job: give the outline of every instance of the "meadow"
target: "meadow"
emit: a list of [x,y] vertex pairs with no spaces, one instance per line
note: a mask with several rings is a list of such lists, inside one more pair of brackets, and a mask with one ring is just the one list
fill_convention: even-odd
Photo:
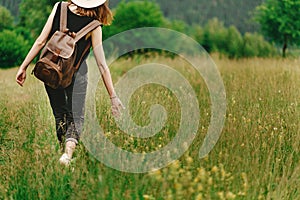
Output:
[[[54,119],[42,83],[29,74],[32,67],[28,69],[26,82],[23,88],[19,87],[14,80],[17,68],[7,69],[0,72],[0,199],[145,199],[221,199],[264,199],[269,200],[300,199],[299,187],[300,183],[300,103],[300,58],[259,58],[232,60],[213,55],[213,59],[218,67],[225,85],[227,100],[226,120],[221,136],[216,145],[206,158],[198,159],[198,153],[210,121],[210,106],[209,93],[203,80],[182,59],[156,58],[119,59],[111,65],[111,71],[114,82],[130,69],[142,63],[153,62],[163,63],[181,72],[193,87],[197,95],[201,117],[197,136],[185,154],[167,167],[148,173],[126,173],[108,167],[93,157],[82,144],[76,150],[75,159],[68,169],[58,164],[61,153],[55,134]],[[139,89],[133,94],[129,108],[133,119],[137,124],[146,125],[150,122],[147,114],[152,103],[160,103],[168,113],[168,118],[164,127],[157,135],[149,139],[134,138],[119,130],[110,112],[109,99],[101,80],[97,88],[96,102],[98,118],[106,136],[118,146],[131,152],[149,152],[159,149],[170,141],[174,136],[178,127],[180,105],[173,94],[163,87],[156,85],[147,85]]]

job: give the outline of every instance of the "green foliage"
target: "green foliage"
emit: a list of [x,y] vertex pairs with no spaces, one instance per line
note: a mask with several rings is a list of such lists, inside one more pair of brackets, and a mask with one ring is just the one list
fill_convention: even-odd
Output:
[[244,37],[244,42],[242,52],[243,57],[266,57],[274,55],[276,52],[275,48],[263,38],[263,36],[256,33],[252,34],[250,33],[246,33]]
[[[115,15],[114,16],[114,20],[111,26],[106,26],[103,31],[104,37],[102,38],[106,39],[114,35],[122,32],[128,30],[145,27],[160,27],[164,25],[165,20],[158,4],[152,2],[146,1],[136,1],[128,2],[122,1],[117,7],[114,11]],[[150,35],[146,36],[134,32],[134,36],[138,40],[145,41],[150,45],[155,43],[156,38]],[[119,36],[119,46],[121,45],[126,49],[131,45],[129,40],[125,38],[120,38],[124,35]],[[145,52],[152,51],[148,49],[136,50],[135,53]],[[160,49],[156,51],[161,52]],[[132,52],[128,54],[131,55]]]
[[300,0],[267,0],[266,2],[257,8],[256,16],[256,20],[261,24],[261,28],[263,33],[272,40],[278,44],[283,44],[283,56],[285,56],[285,51],[288,45],[293,44],[300,44],[300,25],[299,16],[300,4]]
[[[211,1],[203,0],[183,0],[174,0],[170,1],[162,0],[152,0],[160,4],[162,10],[165,16],[166,17],[171,20],[181,20],[185,22],[190,25],[194,24],[198,24],[203,27],[210,19],[215,18],[224,21],[225,26],[235,25],[243,34],[247,31],[257,31],[258,27],[257,23],[248,19],[252,18],[251,17],[251,13],[257,5],[261,4],[262,0],[226,0],[215,0]],[[115,0],[114,3],[118,3]]]
[[54,4],[58,1],[56,0],[22,0],[22,1],[19,8],[20,10],[20,17],[19,21],[20,21],[19,25],[26,28],[27,29],[31,30],[31,35],[34,39],[35,38],[39,35],[43,27],[46,22],[49,15],[50,14]]
[[230,26],[227,31],[225,39],[226,40],[226,44],[224,47],[224,54],[228,56],[230,58],[239,58],[243,56],[241,53],[241,49],[243,44],[243,38],[239,31],[233,26]]
[[122,1],[117,7],[114,12],[115,13],[114,20],[113,24],[109,27],[106,28],[105,38],[118,33],[128,30],[136,28],[147,27],[158,27],[163,24],[164,18],[161,10],[158,4],[152,2],[146,1],[138,1],[128,2]]
[[166,19],[163,26],[166,28],[170,29],[183,33],[188,34],[189,30],[190,29],[188,23],[187,25],[184,21],[178,20],[170,20]]
[[28,41],[29,44],[33,44],[34,42],[34,40],[31,34],[31,31],[25,27],[20,26],[16,26],[18,27],[15,27],[14,32],[18,34],[18,35],[22,35],[26,41]]
[[225,27],[223,23],[215,18],[208,22],[204,28],[198,26],[194,26],[191,32],[191,36],[205,48],[209,53],[213,53],[217,52],[230,58],[255,57],[264,57],[271,56],[275,54],[275,47],[265,40],[262,35],[256,34],[246,33],[244,36],[239,32],[235,26]]
[[13,27],[13,23],[14,19],[9,10],[2,6],[0,6],[0,31],[4,30],[5,29],[11,29]]
[[225,46],[226,42],[226,33],[227,31],[225,27],[223,22],[220,21],[216,18],[212,18],[214,19],[209,20],[207,24],[206,24],[204,28],[204,32],[203,45],[205,49],[209,52],[217,52],[221,50],[222,52],[222,48]]
[[[113,11],[115,15],[115,19],[112,25],[103,28],[104,39],[126,30],[143,27],[163,27],[178,31],[187,34],[197,41],[210,53],[217,52],[230,58],[235,58],[259,56],[266,56],[273,55],[274,48],[264,40],[265,39],[257,34],[252,35],[248,33],[243,36],[235,26],[230,26],[229,28],[225,25],[229,22],[220,21],[219,18],[214,18],[210,20],[203,26],[198,23],[192,26],[187,23],[192,23],[192,21],[188,22],[180,19],[174,20],[164,18],[163,13],[167,16],[172,13],[167,12],[163,2],[157,1],[160,4],[158,4],[153,1],[126,1],[122,0]],[[19,24],[14,30],[15,33],[23,38],[27,43],[32,44],[41,31],[53,6],[58,0],[22,0],[20,7],[20,11]],[[143,37],[143,41],[146,41],[150,44],[154,44],[156,40],[150,34],[146,40],[144,34],[138,37]],[[177,11],[178,15],[181,15],[188,11],[182,10],[178,10],[181,4],[177,2]],[[176,10],[172,3],[169,3],[171,8]],[[175,44],[180,48],[185,48],[180,44]],[[120,41],[126,46],[126,39],[124,41]],[[4,20],[4,22],[9,22],[14,20]],[[169,42],[167,36],[163,36],[166,37],[166,42]],[[148,50],[142,50],[142,52],[147,52]],[[219,4],[217,0],[215,5]],[[161,4],[162,10],[161,10],[159,5]],[[160,50],[154,50],[156,51],[161,52]]]
[[0,5],[6,8],[11,12],[15,19],[19,18],[18,17],[19,3],[20,5],[21,0],[0,0]]
[[204,39],[204,31],[203,27],[202,27],[199,25],[194,25],[191,27],[190,36],[193,38],[198,42],[202,44],[202,43]]
[[17,66],[17,65],[21,64],[21,63],[25,57],[28,50],[28,44],[22,35],[18,35],[13,31],[7,30],[3,30],[5,31],[0,32],[0,61],[1,65],[0,68],[4,68]]
[[[202,26],[206,24],[208,20],[214,17],[223,20],[226,26],[234,25],[242,33],[249,32],[258,31],[258,24],[250,20],[251,14],[255,7],[262,3],[263,0],[251,0],[246,1],[238,0],[215,0],[211,1],[203,0],[183,0],[174,0],[170,1],[162,0],[148,0],[159,4],[163,13],[165,17],[171,20],[179,20],[184,21],[188,24],[191,25],[196,23]],[[0,5],[1,5],[9,9],[16,18],[19,19],[19,13],[18,8],[21,0],[0,0]],[[109,2],[111,8],[116,8],[122,0],[115,0]],[[41,0],[44,5],[49,5],[56,1],[51,0],[47,1]],[[137,0],[125,0],[129,2]],[[31,9],[35,9],[35,4]],[[23,2],[28,0],[22,0]]]

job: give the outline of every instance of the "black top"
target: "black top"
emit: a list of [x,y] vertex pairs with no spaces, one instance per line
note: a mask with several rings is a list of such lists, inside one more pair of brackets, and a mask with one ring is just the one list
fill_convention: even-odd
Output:
[[[80,16],[74,13],[68,8],[67,11],[67,27],[71,32],[75,32],[76,33],[79,31],[88,24],[94,20],[93,18],[85,16]],[[90,37],[86,40],[85,36],[84,35],[77,43],[77,55],[75,61],[75,65],[73,66],[76,66],[83,52],[87,45],[91,42],[91,38]],[[55,32],[60,29],[60,19],[61,7],[61,3],[59,3],[56,11],[51,31],[48,39],[50,39]],[[90,51],[88,51],[84,56],[81,62],[85,60],[88,55]]]

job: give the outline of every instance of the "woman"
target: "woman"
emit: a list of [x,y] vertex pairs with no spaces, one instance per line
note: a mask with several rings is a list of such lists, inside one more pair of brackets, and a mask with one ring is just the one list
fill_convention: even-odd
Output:
[[[89,52],[88,52],[82,57],[84,58],[77,73],[75,74],[71,85],[64,89],[54,89],[46,85],[45,87],[55,119],[56,125],[56,133],[58,139],[61,145],[65,142],[65,151],[59,160],[61,164],[69,165],[74,151],[79,139],[82,128],[84,112],[84,106],[87,83],[87,67],[85,60]],[[67,28],[72,32],[77,32],[93,20],[99,20],[102,25],[109,25],[112,20],[112,14],[108,6],[108,2],[105,0],[69,0],[67,12]],[[99,26],[77,42],[77,53],[76,62],[80,62],[79,58],[81,57],[84,50],[91,41],[96,61],[106,88],[111,100],[112,108],[112,114],[117,117],[120,113],[120,109],[124,106],[116,95],[113,85],[110,72],[105,60],[102,44],[102,30],[101,26]],[[26,78],[26,70],[28,66],[45,45],[47,41],[59,27],[60,21],[61,3],[56,3],[40,35],[35,42],[19,69],[16,75],[16,82],[22,87]]]

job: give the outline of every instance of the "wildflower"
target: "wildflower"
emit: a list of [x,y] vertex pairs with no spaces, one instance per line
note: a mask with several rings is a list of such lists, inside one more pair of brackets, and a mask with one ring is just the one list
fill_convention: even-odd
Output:
[[205,169],[201,168],[199,168],[198,171],[198,176],[200,179],[201,180],[205,180],[206,178],[206,173]]
[[162,179],[162,175],[160,170],[154,169],[153,170],[150,175],[153,175],[157,181],[163,180]]
[[199,185],[198,183],[197,190],[198,191],[200,192],[203,191],[203,187],[201,183]]
[[236,195],[231,192],[227,192],[226,195],[226,199],[235,199],[236,197]]
[[196,177],[193,182],[196,183],[200,182],[199,181],[199,179],[200,178]]
[[177,190],[182,190],[182,185],[179,183],[174,183],[174,188]]
[[145,194],[147,195],[143,195],[143,198],[146,200],[152,200],[156,199],[152,196]]
[[172,191],[170,188],[167,193],[167,195],[166,199],[169,200],[170,199],[171,200],[175,199],[173,197]]
[[248,187],[248,182],[246,173],[242,173],[241,176],[243,180],[244,184],[243,182],[244,192],[245,194]]
[[218,172],[218,167],[217,166],[213,166],[211,170],[211,172],[215,173]]
[[207,181],[208,185],[212,186],[211,185],[213,184],[213,180],[212,177],[209,177],[208,182]]
[[188,190],[189,193],[192,194],[195,192],[194,188],[193,187],[189,187]]
[[202,200],[203,199],[202,194],[199,194],[197,195],[195,200]]
[[186,158],[187,163],[190,164],[193,162],[193,158],[189,156]]
[[226,173],[223,166],[221,166],[221,176],[222,180],[224,180],[226,176]]
[[240,196],[246,196],[246,193],[245,192],[241,192],[241,191],[237,194]]
[[171,166],[171,167],[175,169],[179,169],[180,165],[179,161],[177,160],[175,160]]
[[101,175],[99,175],[98,178],[99,182],[103,182],[101,181],[103,180]]
[[111,136],[111,132],[106,132],[105,135],[107,137]]
[[219,197],[221,200],[225,199],[224,196],[224,192],[222,191],[217,193]]
[[260,194],[258,197],[258,200],[260,200],[264,199],[263,195]]

